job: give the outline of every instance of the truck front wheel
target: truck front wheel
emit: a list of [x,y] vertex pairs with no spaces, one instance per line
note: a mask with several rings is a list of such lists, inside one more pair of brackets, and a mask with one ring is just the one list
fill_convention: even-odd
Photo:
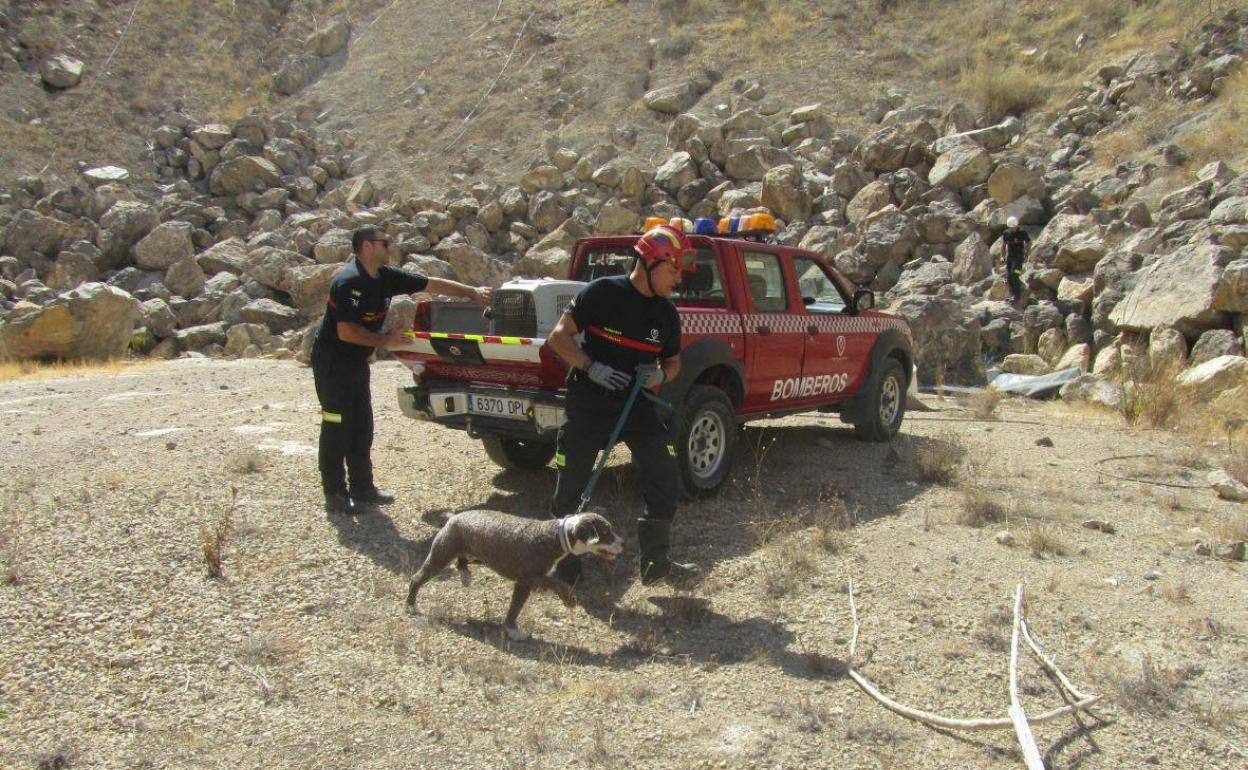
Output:
[[887,441],[893,438],[899,430],[904,416],[906,399],[906,377],[901,363],[893,358],[887,358],[879,377],[874,382],[866,406],[866,419],[862,422],[855,423],[856,432],[859,437],[868,441],[879,442]]
[[717,388],[705,385],[692,385],[678,409],[675,445],[683,492],[690,498],[709,496],[721,486],[730,471],[735,453],[737,437],[733,406],[724,392]]
[[554,456],[556,449],[556,443],[531,440],[511,439],[487,436],[481,439],[486,453],[491,460],[502,468],[520,470],[537,470],[546,466]]

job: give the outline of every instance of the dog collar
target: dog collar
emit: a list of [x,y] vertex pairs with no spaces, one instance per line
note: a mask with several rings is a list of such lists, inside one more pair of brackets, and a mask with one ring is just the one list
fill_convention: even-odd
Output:
[[572,550],[569,537],[567,530],[568,522],[571,517],[564,517],[558,520],[558,532],[559,542],[565,554],[571,554]]

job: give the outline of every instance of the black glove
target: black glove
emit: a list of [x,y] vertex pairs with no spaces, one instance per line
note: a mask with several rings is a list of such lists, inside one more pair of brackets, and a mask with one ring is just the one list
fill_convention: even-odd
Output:
[[601,362],[591,362],[585,373],[591,381],[610,391],[616,391],[624,389],[629,385],[630,379],[627,374]]
[[663,384],[666,380],[666,376],[664,371],[661,367],[654,365],[641,365],[637,367],[637,377],[640,381],[640,387],[649,389]]

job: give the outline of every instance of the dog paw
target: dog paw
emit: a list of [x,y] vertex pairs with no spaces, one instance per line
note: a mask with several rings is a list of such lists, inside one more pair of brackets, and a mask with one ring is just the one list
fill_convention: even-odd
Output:
[[404,605],[404,613],[410,616],[420,616],[420,611],[415,603],[409,603]]
[[469,587],[472,583],[472,576],[470,571],[466,569],[460,569],[459,574],[460,580],[463,587]]
[[514,641],[526,641],[531,639],[531,634],[517,627],[506,627],[505,630],[508,638]]

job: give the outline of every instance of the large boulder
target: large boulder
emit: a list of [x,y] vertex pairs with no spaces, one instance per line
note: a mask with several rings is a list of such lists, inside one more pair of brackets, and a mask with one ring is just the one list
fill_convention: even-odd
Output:
[[242,156],[221,163],[214,168],[209,179],[209,189],[215,195],[236,195],[246,192],[263,192],[280,184],[281,171],[271,160],[253,156]]
[[305,42],[305,48],[308,52],[324,58],[331,57],[346,48],[350,39],[352,28],[349,22],[337,19],[324,28],[318,30],[310,35]]
[[1011,116],[1001,123],[984,128],[948,135],[937,140],[933,145],[932,150],[937,153],[945,153],[950,147],[970,141],[990,151],[1001,149],[1022,133],[1024,126],[1023,122],[1016,117]]
[[1031,354],[1010,354],[1005,357],[1001,365],[1001,371],[1008,374],[1039,375],[1047,373],[1049,369],[1049,365],[1041,355]]
[[992,162],[989,153],[977,144],[968,142],[952,146],[938,157],[928,176],[929,183],[935,186],[944,186],[956,191],[961,191],[967,188],[987,181],[992,169]]
[[1059,395],[1063,401],[1074,403],[1088,403],[1115,410],[1119,409],[1123,401],[1124,396],[1122,388],[1118,385],[1092,374],[1086,373],[1060,387]]
[[698,166],[692,159],[689,153],[683,151],[674,153],[656,170],[655,182],[658,186],[669,193],[674,195],[685,185],[699,178]]
[[802,173],[798,167],[791,165],[782,165],[769,170],[764,177],[761,196],[762,204],[785,222],[803,221],[809,218],[811,209],[811,199]]
[[332,228],[324,233],[313,247],[313,256],[318,263],[325,264],[336,264],[344,262],[352,255],[352,231],[340,228]]
[[1095,223],[1089,215],[1059,214],[1050,220],[1038,236],[1034,238],[1029,258],[1032,263],[1040,266],[1051,267],[1055,265],[1058,250],[1069,240],[1094,228]]
[[1231,355],[1244,356],[1244,348],[1238,336],[1231,329],[1211,329],[1202,333],[1191,349],[1190,366],[1196,366],[1218,357]]
[[247,323],[260,324],[275,332],[284,332],[298,328],[303,322],[296,310],[268,298],[261,298],[252,301],[241,309],[240,318]]
[[22,210],[17,213],[0,235],[0,251],[16,256],[20,259],[26,260],[35,255],[51,255],[58,251],[62,242],[69,235],[69,228],[60,220],[46,216],[32,210]]
[[8,356],[18,359],[84,359],[103,360],[125,356],[132,332],[139,302],[119,288],[96,282],[85,284],[60,295],[47,306],[40,307],[30,303],[19,303],[0,324],[0,347]]
[[702,91],[694,82],[689,80],[652,90],[646,93],[642,99],[647,109],[664,114],[675,115],[684,112],[696,103],[701,95]]
[[84,66],[82,61],[64,54],[56,54],[41,61],[39,65],[40,76],[44,84],[54,89],[68,89],[78,84],[82,77]]
[[1149,339],[1148,353],[1150,365],[1153,371],[1159,374],[1172,376],[1186,367],[1188,362],[1188,348],[1186,339],[1182,333],[1173,328],[1165,326],[1158,326],[1152,330]]
[[1219,203],[1212,211],[1208,217],[1212,223],[1225,225],[1248,224],[1248,194],[1227,198]]
[[[268,288],[280,291],[287,291],[287,274],[292,268],[313,264],[313,261],[296,252],[270,247],[263,247],[250,252],[244,276]],[[334,270],[338,269],[338,265],[327,265],[326,267]]]
[[273,87],[276,92],[283,95],[293,95],[317,80],[326,68],[325,60],[313,53],[299,52],[288,56],[274,77],[273,82]]
[[857,224],[870,215],[894,203],[890,186],[884,180],[876,180],[859,188],[846,208],[846,218],[852,224]]
[[616,199],[612,198],[604,204],[598,215],[593,234],[600,235],[613,235],[637,232],[642,222],[639,214],[623,205]]
[[1217,284],[1213,300],[1213,306],[1215,310],[1236,313],[1248,313],[1248,259],[1239,259],[1229,263],[1224,270]]
[[246,244],[241,238],[229,238],[216,244],[197,255],[196,259],[202,269],[208,274],[216,274],[222,272],[241,274],[247,265],[247,251]]
[[340,265],[305,264],[290,267],[286,272],[282,283],[291,300],[302,316],[310,319],[322,316],[326,309],[329,285],[340,268]]
[[1043,197],[1044,185],[1042,177],[1018,161],[999,164],[988,179],[989,194],[999,205],[1004,206],[1026,194],[1038,199]]
[[142,269],[151,270],[166,270],[179,261],[192,258],[194,254],[194,245],[192,239],[192,227],[189,223],[180,221],[170,221],[158,226],[135,245],[133,250],[136,265]]
[[979,384],[984,380],[981,364],[980,335],[980,322],[973,311],[957,300],[944,297],[903,297],[887,309],[903,317],[909,323],[914,338],[916,359],[920,381],[929,383],[943,380],[948,383]]
[[992,273],[993,262],[988,246],[981,235],[977,232],[973,232],[960,243],[955,250],[953,268],[951,276],[953,280],[959,284],[968,285],[975,283],[987,277]]
[[889,262],[900,264],[908,261],[914,248],[920,241],[920,235],[915,221],[892,205],[890,205],[868,217],[864,222],[866,229],[863,240],[864,251],[868,259],[874,267],[878,268]]
[[1192,340],[1207,328],[1224,325],[1224,314],[1214,307],[1214,297],[1228,254],[1224,248],[1208,244],[1182,247],[1147,266],[1138,273],[1135,285],[1109,315],[1109,321],[1118,327],[1135,331],[1145,331],[1160,325],[1172,326]]
[[1176,386],[1181,397],[1192,403],[1208,404],[1222,411],[1248,417],[1248,357],[1229,355],[1215,358],[1182,372],[1176,379]]
[[100,219],[96,242],[106,260],[115,267],[122,267],[128,262],[131,255],[131,247],[160,224],[160,215],[153,207],[137,201],[121,200],[110,206]]
[[463,235],[455,233],[441,241],[433,250],[434,255],[450,264],[460,281],[473,285],[492,284],[500,283],[505,276],[505,271],[496,260],[491,258],[483,251],[471,245]]
[[171,265],[166,272],[164,279],[164,284],[173,294],[184,297],[192,297],[203,287],[207,279],[205,273],[193,257],[187,256]]
[[541,191],[553,192],[562,189],[565,183],[564,174],[554,165],[539,165],[526,173],[520,180],[520,188],[524,193],[531,194]]
[[948,262],[927,262],[902,272],[896,283],[889,290],[891,296],[918,295],[935,295],[945,286],[951,284],[954,265]]
[[1085,231],[1063,241],[1058,247],[1055,262],[1055,266],[1064,273],[1071,274],[1090,273],[1105,255],[1107,250],[1104,242],[1100,236],[1094,232]]

